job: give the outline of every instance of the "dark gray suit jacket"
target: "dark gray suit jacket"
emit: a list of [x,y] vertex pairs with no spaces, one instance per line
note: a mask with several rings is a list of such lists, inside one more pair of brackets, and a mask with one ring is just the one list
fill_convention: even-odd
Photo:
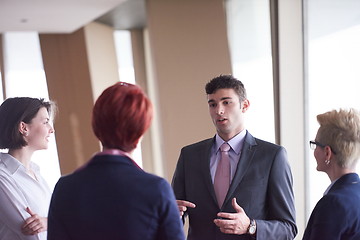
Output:
[[173,178],[172,183],[176,199],[189,201],[196,204],[196,208],[188,208],[189,223],[188,240],[220,240],[251,239],[250,234],[234,235],[221,233],[213,221],[219,211],[235,212],[231,204],[231,199],[236,197],[239,204],[250,218],[255,219],[257,224],[257,240],[278,240],[293,239],[297,233],[297,228],[295,222],[295,214],[294,199],[292,187],[292,176],[285,149],[280,146],[254,138],[251,134],[247,132],[236,172],[222,207],[219,210],[211,178],[209,165],[211,148],[216,138],[209,139],[184,147],[181,152]]

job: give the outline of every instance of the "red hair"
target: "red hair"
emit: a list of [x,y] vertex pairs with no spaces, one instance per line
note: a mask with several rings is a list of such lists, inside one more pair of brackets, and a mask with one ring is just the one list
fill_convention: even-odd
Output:
[[129,152],[136,148],[138,142],[141,137],[149,127],[151,122],[153,113],[152,109],[152,105],[150,101],[139,86],[127,83],[119,82],[104,90],[95,103],[92,116],[92,127],[95,134],[105,148],[114,148]]

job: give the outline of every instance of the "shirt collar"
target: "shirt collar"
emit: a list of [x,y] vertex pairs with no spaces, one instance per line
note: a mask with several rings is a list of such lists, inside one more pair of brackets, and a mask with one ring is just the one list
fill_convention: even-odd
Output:
[[123,150],[117,149],[107,149],[105,150],[104,150],[95,154],[96,155],[110,155],[125,156],[129,158],[133,163],[135,165],[139,168],[142,169],[136,162],[132,157],[130,153],[122,151]]
[[[2,162],[3,163],[10,174],[14,174],[19,168],[23,168],[21,169],[25,170],[25,168],[22,163],[8,153],[0,153],[0,162]],[[39,166],[36,164],[32,162],[31,161],[31,165],[30,165],[33,171],[38,172],[39,172]]]
[[[233,151],[237,154],[241,154],[240,153],[242,149],[243,143],[245,139],[246,133],[247,132],[245,128],[244,130],[239,133],[227,142],[230,146]],[[220,147],[225,141],[217,134],[216,135],[216,152],[218,151]]]
[[328,186],[323,195],[325,195],[329,192],[331,188],[339,178],[335,180],[331,182],[332,183]]

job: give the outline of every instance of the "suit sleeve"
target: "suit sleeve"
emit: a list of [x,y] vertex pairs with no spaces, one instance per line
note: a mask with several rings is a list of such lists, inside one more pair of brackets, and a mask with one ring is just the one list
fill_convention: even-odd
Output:
[[172,187],[174,191],[176,199],[179,200],[186,200],[185,189],[184,182],[185,184],[184,167],[183,155],[182,151],[181,151],[173,177],[172,182]]
[[65,240],[70,239],[68,235],[67,237],[66,231],[61,220],[61,210],[59,213],[59,209],[61,206],[61,191],[58,189],[62,187],[61,178],[56,185],[53,193],[49,209],[48,220],[48,240]]
[[[185,187],[185,175],[184,168],[183,151],[181,151],[177,164],[172,180],[172,185],[171,183],[175,196],[176,200],[186,200]],[[186,211],[182,217],[182,222],[185,223],[185,219],[188,214]]]
[[166,180],[162,180],[160,187],[161,200],[160,201],[160,209],[161,215],[160,220],[159,233],[157,239],[160,240],[184,240],[185,237],[182,224],[180,219],[180,215],[178,209],[173,191],[170,186]]
[[287,159],[287,155],[285,150],[282,146],[278,151],[271,167],[268,183],[267,200],[267,220],[256,220],[257,226],[257,240],[287,240],[294,239],[297,233],[297,229],[295,221],[295,211],[293,189],[292,187],[293,183],[291,171]]

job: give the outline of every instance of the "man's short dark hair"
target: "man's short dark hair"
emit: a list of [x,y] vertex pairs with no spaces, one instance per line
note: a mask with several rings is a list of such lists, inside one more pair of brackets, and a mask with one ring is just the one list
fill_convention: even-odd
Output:
[[242,82],[231,75],[221,75],[212,79],[206,84],[205,88],[206,94],[212,94],[216,92],[217,90],[222,89],[234,89],[234,90],[238,95],[241,102],[247,98],[246,94],[246,90],[243,83]]

